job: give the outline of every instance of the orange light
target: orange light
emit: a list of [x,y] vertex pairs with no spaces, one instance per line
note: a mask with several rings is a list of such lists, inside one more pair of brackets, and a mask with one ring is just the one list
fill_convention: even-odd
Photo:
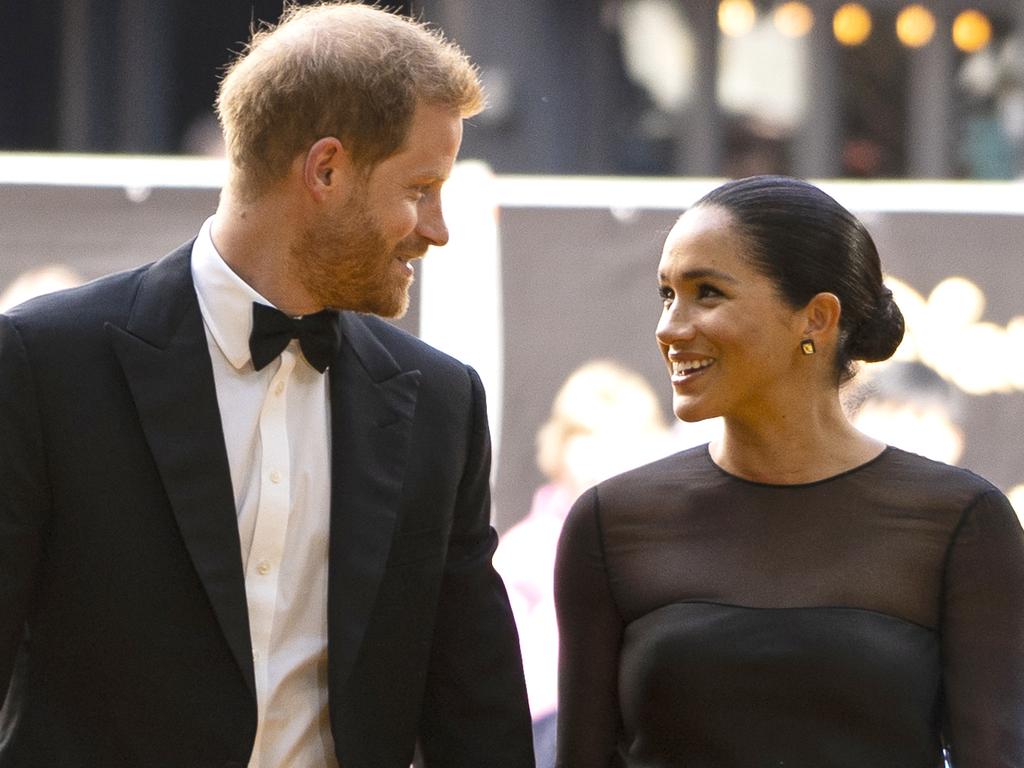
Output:
[[973,9],[969,9],[960,13],[953,22],[952,31],[952,38],[955,45],[961,50],[968,53],[973,53],[984,48],[990,43],[992,35],[992,28],[991,23],[985,14]]
[[920,48],[928,44],[934,35],[936,24],[934,15],[925,6],[918,4],[906,6],[898,15],[896,21],[896,31],[898,39],[906,46],[912,48]]
[[718,7],[718,25],[723,34],[730,37],[739,37],[748,33],[753,27],[756,20],[757,12],[752,0],[721,0]]
[[792,1],[783,3],[776,8],[773,14],[773,21],[776,28],[782,35],[792,38],[799,38],[808,34],[813,26],[814,18],[812,10],[803,2]]
[[872,27],[871,15],[865,7],[858,3],[848,3],[838,8],[833,17],[833,32],[838,42],[847,46],[856,46],[865,42],[870,35]]

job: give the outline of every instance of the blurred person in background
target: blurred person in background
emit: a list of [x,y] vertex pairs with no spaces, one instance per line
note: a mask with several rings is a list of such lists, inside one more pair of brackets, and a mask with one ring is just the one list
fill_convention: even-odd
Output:
[[537,464],[547,481],[535,491],[528,515],[504,534],[493,562],[507,586],[519,633],[534,731],[534,744],[538,768],[551,768],[554,763],[558,638],[553,595],[553,574],[556,546],[566,514],[578,495],[596,482],[667,453],[668,435],[655,392],[641,375],[615,362],[596,359],[572,371],[557,393],[548,419],[537,433]]
[[85,280],[76,271],[62,264],[49,264],[22,272],[0,293],[0,313],[37,296],[80,285]]
[[960,421],[962,417],[962,405],[959,391],[931,368],[920,362],[898,362],[884,363],[878,370],[862,371],[847,402],[853,424],[860,431],[884,443],[948,464],[958,464],[964,449],[964,436]]
[[1024,483],[1013,486],[1014,487],[1010,488],[1007,495],[1011,503],[1014,507],[1023,525],[1024,523]]
[[[857,429],[881,441],[935,460],[957,465],[963,455],[965,438],[962,426],[963,397],[959,389],[924,363],[898,361],[879,365],[878,370],[862,371],[852,391],[845,399],[845,405]],[[1006,496],[1024,523],[1024,484],[1017,484],[1006,491]]]
[[439,196],[460,147],[463,120],[484,106],[477,71],[457,47],[413,20],[356,3],[289,5],[279,25],[259,31],[222,80],[217,103],[229,157],[229,177],[216,212],[192,240],[156,263],[23,304],[0,318],[0,693],[0,766],[331,768],[409,768],[417,744],[425,766],[532,768],[530,722],[516,633],[505,590],[490,561],[498,540],[489,523],[490,449],[483,388],[475,371],[381,320],[404,313],[415,260],[448,239]]
[[935,768],[947,750],[952,766],[1024,766],[1024,532],[1005,496],[984,478],[885,444],[856,430],[842,410],[839,392],[859,362],[890,358],[904,335],[903,317],[884,284],[875,244],[858,219],[810,183],[782,177],[753,177],[727,183],[708,194],[681,216],[667,238],[657,273],[663,309],[656,335],[672,386],[675,415],[687,422],[722,416],[722,437],[595,485],[578,498],[566,520],[558,548],[555,583],[560,639],[558,765],[567,768],[712,765],[721,768],[781,765],[827,768]]

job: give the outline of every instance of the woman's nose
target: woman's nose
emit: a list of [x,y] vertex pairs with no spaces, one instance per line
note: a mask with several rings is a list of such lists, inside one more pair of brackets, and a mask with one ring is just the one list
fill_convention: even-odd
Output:
[[674,304],[663,311],[656,328],[656,337],[660,344],[668,346],[677,341],[693,339],[696,334],[695,327],[690,316]]

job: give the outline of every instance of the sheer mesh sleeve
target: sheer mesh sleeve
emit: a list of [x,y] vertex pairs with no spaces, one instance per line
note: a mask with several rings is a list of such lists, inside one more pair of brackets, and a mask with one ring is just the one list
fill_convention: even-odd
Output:
[[561,534],[555,568],[555,595],[560,634],[558,745],[557,767],[562,768],[607,768],[620,765],[616,755],[620,726],[617,683],[619,656],[623,626],[611,592],[599,527],[597,489],[591,489],[576,502],[569,514]]
[[946,567],[942,626],[943,674],[946,693],[946,727],[954,768],[1007,768],[1024,766],[1024,532],[1006,498],[996,491],[985,494],[966,511],[951,544]]

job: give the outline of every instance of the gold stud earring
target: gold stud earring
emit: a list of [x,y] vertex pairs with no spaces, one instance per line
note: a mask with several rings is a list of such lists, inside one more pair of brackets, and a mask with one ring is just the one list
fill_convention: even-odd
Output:
[[805,355],[811,355],[815,354],[816,350],[813,340],[808,338],[801,341],[800,345],[802,353]]

